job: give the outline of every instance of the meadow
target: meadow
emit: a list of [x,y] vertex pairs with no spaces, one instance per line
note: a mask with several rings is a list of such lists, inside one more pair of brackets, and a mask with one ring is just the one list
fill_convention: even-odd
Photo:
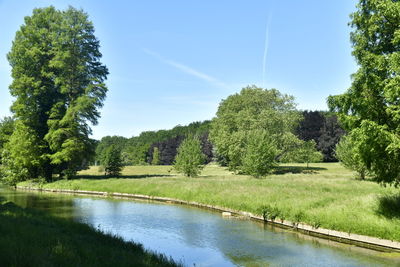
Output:
[[[144,194],[154,196],[168,197],[214,205],[250,212],[261,215],[263,208],[267,207],[272,210],[277,218],[306,223],[316,227],[320,227],[353,233],[400,241],[400,200],[399,189],[392,187],[384,187],[371,180],[359,180],[355,178],[355,173],[347,170],[338,163],[313,163],[310,168],[306,168],[305,164],[297,164],[281,165],[271,174],[262,178],[254,178],[249,176],[235,174],[215,164],[208,164],[198,178],[188,178],[177,174],[171,166],[129,166],[125,167],[120,177],[113,178],[105,177],[98,167],[94,166],[87,170],[81,171],[76,179],[70,180],[61,180],[41,185],[45,188],[84,190]],[[32,180],[17,184],[21,186],[32,186]]]

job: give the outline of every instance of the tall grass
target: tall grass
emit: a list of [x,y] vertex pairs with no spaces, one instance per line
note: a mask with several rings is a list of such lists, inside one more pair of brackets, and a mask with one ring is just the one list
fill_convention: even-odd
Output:
[[[308,169],[303,164],[291,165],[282,165],[274,173],[262,179],[258,179],[243,175],[236,175],[223,168],[213,164],[206,166],[201,176],[194,178],[188,178],[178,175],[168,166],[133,166],[125,168],[121,178],[113,178],[103,179],[95,167],[80,173],[81,177],[74,180],[62,180],[44,185],[44,188],[56,188],[144,194],[156,196],[169,197],[215,205],[246,211],[262,215],[263,207],[270,207],[275,217],[288,220],[307,223],[314,226],[371,236],[400,241],[400,210],[392,209],[388,206],[393,202],[398,204],[398,200],[389,198],[400,190],[390,187],[383,187],[376,183],[368,180],[362,181],[355,179],[355,174],[345,169],[337,163],[317,163]],[[19,185],[29,185],[28,181]]]

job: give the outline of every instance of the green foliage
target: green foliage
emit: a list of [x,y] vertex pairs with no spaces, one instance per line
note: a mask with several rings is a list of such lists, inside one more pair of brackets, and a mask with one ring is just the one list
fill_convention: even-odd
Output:
[[[100,164],[103,160],[105,156],[106,152],[109,147],[113,145],[121,151],[123,151],[127,143],[128,139],[124,137],[120,136],[104,136],[99,142],[96,147],[95,154],[96,152],[96,161],[100,162]],[[124,166],[128,163],[126,159],[127,156],[125,155],[123,160]]]
[[362,160],[360,152],[360,148],[358,143],[354,135],[350,133],[349,135],[343,136],[339,142],[336,147],[336,153],[337,157],[344,166],[349,169],[357,172],[360,178],[364,179],[367,172],[367,168]]
[[375,174],[377,181],[384,183],[399,185],[400,181],[400,124],[400,104],[399,100],[400,90],[400,33],[399,29],[400,13],[400,2],[387,0],[360,0],[357,10],[351,15],[353,31],[351,35],[353,46],[353,54],[359,66],[358,71],[352,76],[353,80],[351,87],[344,94],[330,97],[327,101],[332,111],[338,111],[340,120],[346,128],[357,141],[361,160],[368,170]]
[[179,172],[189,177],[193,177],[199,175],[204,166],[204,155],[201,150],[201,145],[199,139],[192,137],[188,137],[183,141],[178,149],[178,153],[175,159],[174,168]]
[[1,175],[5,183],[13,185],[20,181],[26,180],[33,177],[38,177],[39,170],[43,167],[42,164],[45,159],[42,158],[40,154],[40,141],[32,130],[21,122],[17,120],[13,133],[8,141],[5,145],[2,155]]
[[154,165],[159,165],[160,163],[160,155],[158,147],[154,147],[153,151],[151,164]]
[[271,220],[273,221],[281,216],[282,218],[282,214],[280,209],[276,206],[269,205],[267,204],[268,205],[263,205],[259,208],[259,212],[263,217],[264,221]]
[[15,122],[13,118],[11,117],[5,117],[1,120],[0,121],[0,165],[2,161],[2,152],[6,143],[7,143],[14,130],[14,126]]
[[316,148],[316,144],[314,140],[310,140],[310,141],[301,142],[301,143],[298,148],[285,155],[285,162],[290,162],[307,163],[307,168],[309,167],[309,163],[314,162],[314,163],[319,162],[321,162],[323,157],[322,153],[317,150]]
[[106,149],[102,162],[102,164],[104,167],[105,175],[112,176],[119,176],[122,170],[123,166],[123,164],[121,156],[121,152],[119,148],[115,145],[112,145]]
[[[210,137],[215,146],[220,158],[226,161],[231,170],[239,170],[245,172],[249,171],[254,175],[258,176],[263,175],[284,155],[297,147],[300,140],[293,134],[294,130],[301,118],[301,116],[295,108],[294,97],[282,94],[276,89],[266,90],[252,86],[241,89],[241,93],[232,95],[221,102],[216,115],[212,122]],[[251,131],[261,131],[266,147],[258,146],[253,141],[256,136]],[[256,163],[257,167],[251,167],[251,160],[254,160],[263,153],[262,151],[256,152],[258,148],[268,153]],[[261,164],[267,164],[263,168]]]
[[179,145],[181,140],[190,135],[197,136],[203,136],[208,133],[210,126],[210,121],[205,121],[203,122],[193,122],[186,126],[179,125],[170,130],[148,131],[142,132],[139,136],[135,136],[127,139],[120,136],[107,136],[102,138],[96,149],[96,159],[101,162],[102,155],[106,148],[113,144],[115,144],[121,148],[124,165],[143,165],[152,164],[152,153],[155,146],[158,147],[160,155],[160,164],[172,163],[176,154],[176,150]]
[[[30,175],[43,176],[49,181],[54,173],[70,176],[87,164],[93,153],[93,141],[88,136],[92,133],[88,123],[96,124],[100,115],[98,110],[102,105],[107,89],[104,82],[108,73],[107,69],[100,61],[99,42],[94,35],[94,28],[85,12],[70,7],[64,11],[57,10],[53,7],[34,9],[32,16],[25,17],[25,22],[17,32],[11,50],[7,56],[12,69],[12,76],[13,80],[10,86],[10,92],[15,98],[11,108],[19,125],[20,130],[14,132],[12,138],[21,140],[21,129],[25,129],[30,140],[37,139],[31,143],[32,148],[20,147],[9,147],[8,156],[9,160],[21,163],[21,168],[26,169]],[[21,155],[27,156],[40,165],[26,164]],[[17,149],[27,149],[23,152],[13,151]],[[16,168],[11,168],[6,171],[12,173]]]
[[247,135],[246,148],[242,159],[242,163],[241,170],[245,173],[257,177],[264,176],[270,172],[273,167],[277,164],[275,160],[277,153],[277,146],[275,142],[269,135],[266,131],[262,130],[252,130]]

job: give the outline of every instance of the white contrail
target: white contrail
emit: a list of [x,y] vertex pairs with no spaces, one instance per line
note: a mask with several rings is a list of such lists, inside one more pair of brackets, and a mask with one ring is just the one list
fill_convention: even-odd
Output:
[[267,26],[266,24],[265,38],[265,42],[263,60],[262,78],[262,86],[265,87],[266,66],[266,61],[268,53],[269,41],[269,30],[271,19],[271,13],[268,17]]
[[146,54],[150,55],[171,66],[183,72],[191,75],[201,79],[213,85],[224,88],[225,89],[229,88],[229,86],[223,82],[211,76],[201,72],[181,63],[168,59],[162,57],[162,56],[155,52],[145,48],[143,48],[143,50]]

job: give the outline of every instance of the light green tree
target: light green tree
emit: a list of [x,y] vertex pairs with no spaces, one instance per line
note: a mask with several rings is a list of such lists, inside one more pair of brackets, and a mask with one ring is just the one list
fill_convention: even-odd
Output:
[[277,154],[277,145],[267,132],[263,130],[253,130],[247,133],[247,137],[246,148],[242,159],[242,163],[241,170],[245,173],[257,177],[264,176],[270,172],[272,168],[277,165],[275,158]]
[[2,176],[4,182],[11,185],[15,185],[17,182],[29,179],[33,177],[39,177],[42,166],[43,160],[40,156],[41,148],[38,144],[40,144],[40,141],[32,130],[21,122],[17,120],[13,133],[4,147],[2,154],[1,176]]
[[[298,124],[301,118],[300,114],[296,109],[293,97],[281,93],[275,89],[270,90],[249,86],[241,90],[241,92],[230,96],[220,103],[216,116],[212,122],[210,134],[210,138],[214,144],[220,157],[226,160],[231,170],[246,172],[250,170],[248,158],[246,158],[246,165],[243,161],[250,141],[251,131],[261,131],[268,139],[274,141],[268,143],[268,147],[274,145],[274,150],[272,147],[266,148],[269,152],[275,152],[274,156],[269,155],[265,157],[272,159],[268,166],[272,166],[278,162],[285,154],[298,147],[299,140],[293,133],[294,129]],[[251,171],[256,176],[265,175],[264,170],[257,174]],[[255,152],[249,152],[248,157]],[[250,151],[256,149],[253,146]]]
[[336,146],[335,152],[337,157],[341,163],[347,168],[357,172],[361,180],[365,179],[367,172],[367,168],[362,160],[358,144],[354,136],[351,133],[346,136],[343,136],[340,141]]
[[158,147],[154,147],[153,151],[151,164],[154,165],[159,165],[160,163],[160,155]]
[[4,117],[4,118],[0,120],[0,164],[1,166],[2,158],[2,153],[6,143],[8,142],[14,130],[14,119],[11,117]]
[[201,150],[201,144],[198,138],[194,137],[188,137],[182,142],[178,149],[177,154],[175,158],[174,168],[179,172],[184,174],[185,176],[192,177],[198,176],[204,167],[204,155]]
[[[11,108],[17,121],[16,128],[11,138],[16,140],[24,130],[27,140],[37,140],[32,144],[33,148],[22,152],[34,158],[38,165],[23,165],[24,169],[28,169],[30,175],[41,176],[51,181],[53,174],[58,173],[62,176],[71,176],[85,164],[93,153],[93,141],[89,137],[91,130],[89,123],[96,124],[100,115],[98,110],[102,105],[107,89],[104,82],[108,73],[107,69],[100,61],[99,42],[94,35],[94,28],[86,13],[71,7],[64,11],[57,10],[53,7],[34,9],[32,16],[25,17],[25,22],[17,32],[11,50],[7,56],[12,69],[12,76],[13,80],[10,86],[10,92],[15,98]],[[18,147],[9,147],[7,162],[25,162],[18,158],[21,152],[13,151]],[[6,172],[10,174],[16,170],[11,168]],[[12,176],[19,176],[16,172]],[[31,150],[36,152],[30,155]]]
[[311,140],[307,141],[303,141],[299,142],[298,147],[286,155],[284,161],[289,162],[306,163],[308,169],[310,163],[322,162],[323,157],[322,153],[317,150],[316,148],[316,144],[314,140]]
[[102,166],[104,167],[105,175],[108,176],[120,176],[121,172],[123,168],[123,163],[120,150],[117,146],[113,144],[107,148],[104,154],[104,156],[102,160]]
[[353,54],[359,66],[358,70],[352,77],[353,81],[351,86],[344,94],[330,97],[328,101],[331,110],[338,112],[340,120],[343,125],[357,141],[360,159],[365,167],[375,175],[377,181],[385,183],[393,183],[398,186],[400,182],[400,102],[399,98],[400,92],[400,32],[399,28],[400,14],[400,2],[388,0],[360,0],[356,10],[351,16],[352,20],[350,24],[353,28],[351,35],[353,47]]

